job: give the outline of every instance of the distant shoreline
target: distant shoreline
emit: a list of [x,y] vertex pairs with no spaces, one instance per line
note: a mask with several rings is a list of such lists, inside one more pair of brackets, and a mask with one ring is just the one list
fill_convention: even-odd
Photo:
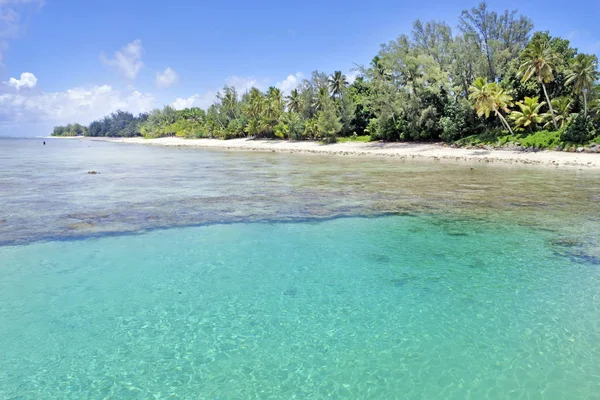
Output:
[[438,161],[442,160],[499,164],[528,165],[537,165],[553,167],[600,169],[600,154],[590,153],[575,153],[551,151],[528,152],[501,150],[454,148],[438,143],[386,142],[353,142],[326,144],[310,141],[235,139],[226,140],[214,139],[187,139],[174,137],[150,139],[136,137],[132,138],[88,137],[49,137],[45,139],[61,139],[65,138],[94,141],[176,147],[207,148],[225,150],[300,153],[331,155],[360,156],[385,156],[400,159],[418,159]]

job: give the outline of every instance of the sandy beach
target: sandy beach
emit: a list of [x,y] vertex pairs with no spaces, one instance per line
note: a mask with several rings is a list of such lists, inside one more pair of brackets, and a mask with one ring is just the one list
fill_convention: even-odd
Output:
[[443,144],[429,143],[414,143],[352,142],[329,144],[307,141],[295,141],[240,139],[225,140],[211,139],[186,139],[173,137],[152,139],[136,138],[96,138],[78,138],[82,140],[108,141],[118,143],[181,147],[192,147],[228,150],[300,153],[306,153],[345,156],[382,156],[406,159],[442,160],[487,163],[537,165],[556,167],[585,168],[600,169],[600,154],[594,153],[577,153],[550,151],[529,152],[502,150],[453,148]]

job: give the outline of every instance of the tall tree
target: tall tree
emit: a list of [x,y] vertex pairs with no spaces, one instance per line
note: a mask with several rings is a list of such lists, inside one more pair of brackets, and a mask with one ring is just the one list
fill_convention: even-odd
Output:
[[415,45],[418,49],[434,58],[434,60],[444,68],[448,67],[452,61],[451,55],[452,35],[452,31],[449,25],[444,22],[430,21],[423,23],[418,19],[413,25],[412,37]]
[[477,7],[463,11],[459,20],[459,27],[466,39],[475,41],[486,60],[488,78],[492,81],[496,81],[504,75],[506,66],[511,59],[516,57],[527,42],[533,26],[532,21],[523,16],[517,16],[515,11],[505,11],[502,15],[488,9],[487,3],[483,1]]
[[331,93],[333,97],[341,97],[343,90],[347,87],[348,83],[345,75],[340,71],[335,71],[329,78],[329,88]]
[[228,119],[237,119],[239,114],[238,107],[238,97],[237,90],[232,86],[224,86],[223,90],[224,91],[217,93],[217,99],[220,101],[222,110],[224,112]]
[[532,40],[521,54],[521,65],[517,74],[524,82],[535,76],[538,82],[542,87],[553,122],[554,128],[558,130],[558,127],[550,99],[547,92],[546,83],[554,81],[554,72],[556,69],[556,65],[559,61],[558,57],[549,44],[548,38],[541,38],[536,40]]
[[573,84],[573,91],[576,93],[580,93],[583,95],[584,105],[584,116],[587,117],[588,111],[587,97],[588,93],[592,91],[594,84],[598,81],[600,74],[598,71],[598,60],[595,55],[579,54],[571,61],[570,69],[567,75],[567,84]]
[[[569,97],[564,96],[552,99],[552,106],[555,113],[556,119],[561,129],[564,128],[567,123],[570,119],[571,115],[572,101]],[[549,125],[550,121],[546,124]]]
[[301,101],[300,94],[298,90],[299,89],[293,89],[287,97],[287,104],[288,110],[293,112],[295,113],[299,113],[301,108]]

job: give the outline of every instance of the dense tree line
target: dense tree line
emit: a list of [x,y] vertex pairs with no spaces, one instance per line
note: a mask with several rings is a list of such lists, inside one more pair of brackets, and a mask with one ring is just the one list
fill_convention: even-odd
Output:
[[286,96],[279,88],[271,87],[265,92],[255,88],[239,94],[234,87],[225,86],[207,110],[196,108],[176,110],[169,106],[136,116],[120,110],[84,128],[77,124],[54,128],[56,135],[123,136],[160,137],[174,135],[184,137],[233,138],[241,137],[321,140],[330,142],[341,136],[370,135],[371,140],[442,140],[450,142],[472,135],[502,136],[548,130],[565,142],[582,143],[593,139],[600,131],[600,96],[597,56],[580,53],[565,39],[553,37],[547,32],[534,32],[531,20],[515,11],[494,12],[483,2],[473,9],[462,11],[456,33],[444,21],[415,22],[411,33],[402,35],[383,45],[369,65],[358,67],[359,76],[352,84],[339,70],[330,75],[316,71]]

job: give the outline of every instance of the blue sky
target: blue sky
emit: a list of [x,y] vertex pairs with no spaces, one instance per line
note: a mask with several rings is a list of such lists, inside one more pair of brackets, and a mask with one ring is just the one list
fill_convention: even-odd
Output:
[[[0,134],[26,134],[43,135],[53,124],[74,121],[85,123],[117,108],[126,108],[136,112],[166,104],[205,106],[226,82],[242,89],[252,84],[264,88],[274,84],[287,89],[315,69],[330,73],[339,69],[349,74],[355,64],[366,64],[377,52],[381,43],[394,39],[399,33],[409,33],[413,20],[444,20],[455,28],[461,10],[474,7],[477,1],[382,1],[369,3],[362,1],[320,1],[288,2],[276,1],[226,2],[131,0],[0,0],[0,112]],[[574,46],[585,52],[600,54],[600,36],[595,24],[600,12],[600,3],[591,1],[577,2],[577,7],[565,7],[565,1],[526,2],[509,1],[488,1],[489,8],[498,11],[515,8],[532,19],[537,30],[550,30],[552,35],[569,38]]]

